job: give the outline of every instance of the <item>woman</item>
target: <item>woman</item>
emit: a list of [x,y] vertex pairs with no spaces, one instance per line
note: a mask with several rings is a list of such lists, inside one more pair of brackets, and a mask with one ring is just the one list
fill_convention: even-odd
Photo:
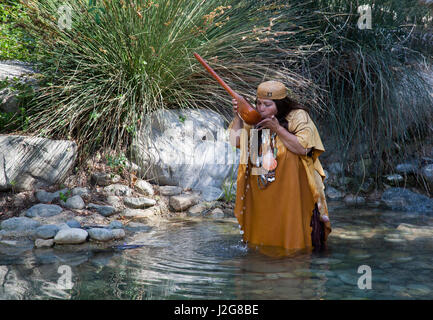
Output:
[[[318,156],[325,151],[316,127],[312,121],[306,109],[298,103],[291,92],[281,82],[269,81],[259,84],[257,91],[256,110],[261,114],[262,120],[254,127],[245,123],[237,114],[237,101],[232,99],[235,116],[229,126],[231,143],[241,150],[241,159],[238,170],[235,212],[243,234],[243,240],[251,246],[259,248],[262,253],[273,255],[286,255],[301,249],[313,249],[320,250],[326,247],[327,236],[331,231],[323,183],[325,175]],[[250,129],[259,129],[258,157],[254,156],[254,145],[250,146],[251,141],[255,141],[253,133]],[[267,136],[261,129],[269,129]]]

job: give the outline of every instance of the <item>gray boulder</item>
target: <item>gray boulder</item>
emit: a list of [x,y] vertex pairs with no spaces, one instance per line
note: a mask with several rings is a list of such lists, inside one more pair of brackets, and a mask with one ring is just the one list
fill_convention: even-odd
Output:
[[64,179],[75,162],[77,150],[77,146],[74,141],[60,140],[53,140],[31,136],[5,135],[0,135],[0,150],[2,150],[2,155],[0,158],[0,191],[5,191],[13,189],[20,191],[32,190],[49,186],[60,182]]
[[433,199],[430,198],[424,195],[419,194],[403,188],[389,188],[382,194],[381,201],[385,206],[393,210],[404,211],[415,213],[433,214]]
[[160,185],[175,185],[203,192],[209,187],[221,189],[224,181],[230,173],[232,165],[237,169],[239,163],[240,149],[233,150],[228,138],[229,132],[225,129],[223,116],[213,111],[204,109],[191,109],[183,110],[177,109],[175,110],[159,110],[150,115],[148,127],[142,126],[131,145],[132,159],[146,172],[140,172],[146,179],[154,181]]

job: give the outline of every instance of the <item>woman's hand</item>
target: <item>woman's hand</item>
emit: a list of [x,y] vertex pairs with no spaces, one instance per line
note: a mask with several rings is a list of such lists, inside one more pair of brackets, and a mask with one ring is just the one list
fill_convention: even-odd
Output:
[[235,117],[241,118],[240,117],[238,113],[238,103],[236,99],[232,99],[233,110]]
[[256,129],[258,129],[267,128],[276,133],[280,126],[279,122],[275,116],[271,116],[273,117],[262,119],[258,124],[257,122]]

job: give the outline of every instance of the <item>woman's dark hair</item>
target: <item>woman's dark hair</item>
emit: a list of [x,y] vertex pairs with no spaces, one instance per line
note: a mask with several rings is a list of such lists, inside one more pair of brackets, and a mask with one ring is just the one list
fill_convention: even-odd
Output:
[[[302,109],[306,111],[306,112],[310,112],[306,106],[302,105],[289,97],[286,97],[282,99],[272,99],[275,103],[276,104],[277,112],[275,116],[279,122],[281,126],[282,126],[288,130],[288,123],[286,119],[287,115],[293,110],[298,109]],[[262,131],[261,129],[258,133],[258,140],[259,146],[261,145],[261,141]],[[257,104],[257,99],[256,102]]]

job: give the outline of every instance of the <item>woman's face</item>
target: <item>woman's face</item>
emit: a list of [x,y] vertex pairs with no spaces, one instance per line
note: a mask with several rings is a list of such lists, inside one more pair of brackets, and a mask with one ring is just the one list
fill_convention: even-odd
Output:
[[269,118],[277,114],[277,109],[276,105],[274,101],[270,99],[263,99],[257,98],[256,104],[256,108],[257,110],[261,115],[263,119],[265,118]]

